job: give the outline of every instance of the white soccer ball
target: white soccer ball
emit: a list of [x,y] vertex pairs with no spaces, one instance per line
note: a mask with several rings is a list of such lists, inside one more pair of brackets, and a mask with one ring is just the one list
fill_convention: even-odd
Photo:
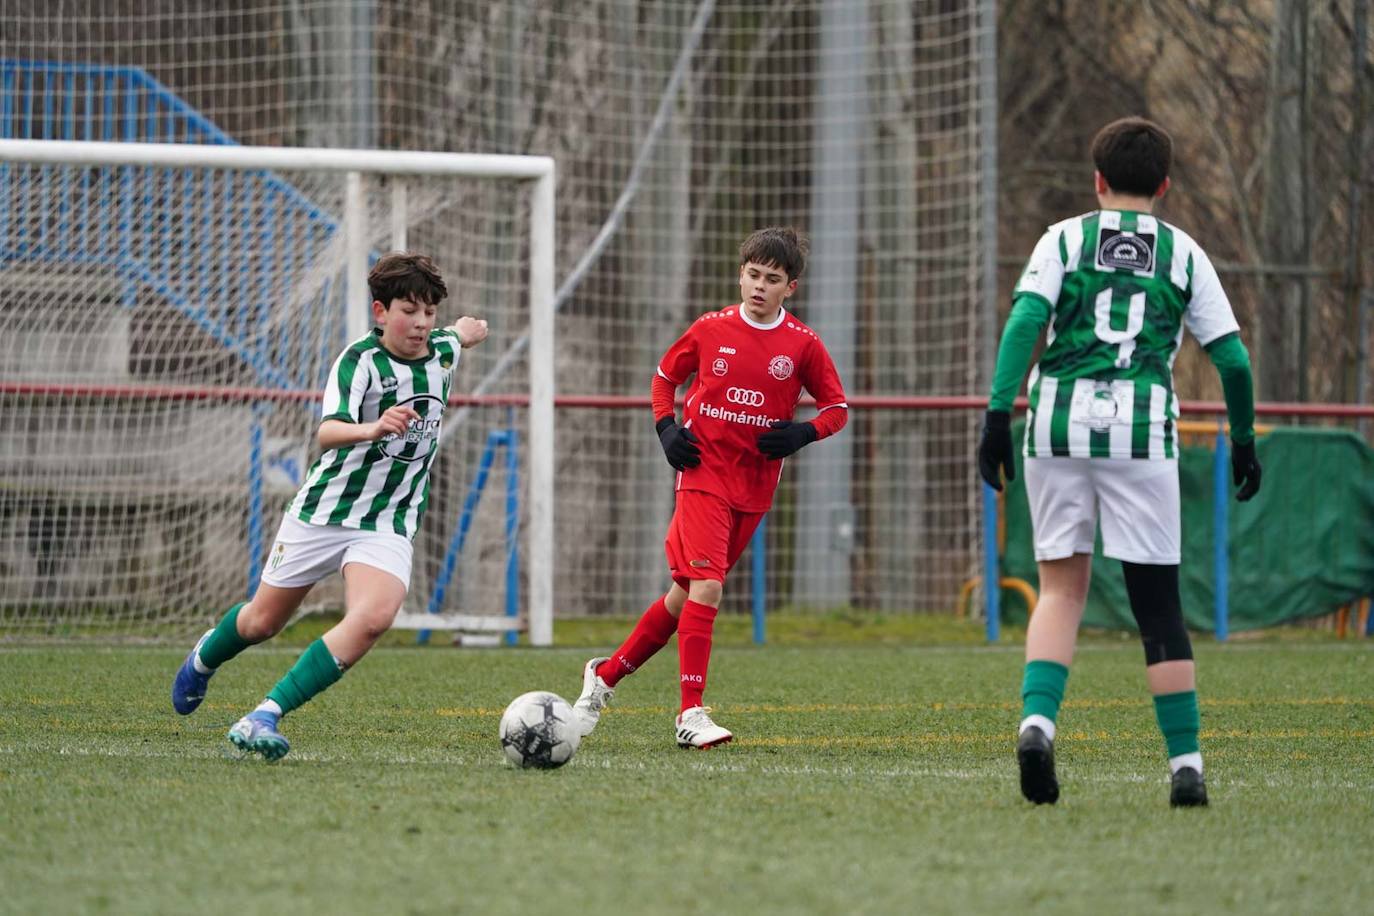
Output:
[[500,743],[505,754],[511,762],[525,768],[553,769],[565,764],[574,754],[580,742],[581,732],[571,707],[562,697],[547,691],[532,691],[517,697],[509,704],[502,716],[499,729]]

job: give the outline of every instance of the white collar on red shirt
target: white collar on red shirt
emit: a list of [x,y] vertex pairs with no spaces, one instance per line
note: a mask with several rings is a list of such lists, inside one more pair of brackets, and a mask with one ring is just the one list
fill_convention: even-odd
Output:
[[736,306],[738,315],[745,323],[754,328],[761,330],[770,330],[779,327],[786,317],[786,312],[785,308],[780,307],[778,316],[771,323],[765,324],[757,322],[750,318],[746,312],[745,308],[742,303]]

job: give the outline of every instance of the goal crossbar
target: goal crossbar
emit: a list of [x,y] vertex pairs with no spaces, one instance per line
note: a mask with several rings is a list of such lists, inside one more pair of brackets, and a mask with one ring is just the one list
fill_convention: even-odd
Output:
[[237,170],[280,170],[352,172],[393,175],[438,175],[535,180],[554,177],[555,163],[551,157],[514,155],[431,152],[159,143],[0,139],[0,161],[95,166],[121,165],[174,168],[189,167]]
[[[528,444],[529,514],[527,548],[529,641],[534,645],[552,644],[554,509],[554,368],[555,162],[551,157],[513,155],[157,143],[0,139],[0,163],[86,167],[196,168],[247,171],[295,171],[344,173],[346,182],[342,227],[347,254],[348,325],[351,336],[361,336],[371,324],[367,287],[367,213],[361,189],[362,175],[467,177],[516,180],[529,183],[529,383]],[[393,214],[392,244],[404,249],[404,219]],[[405,186],[399,182],[393,197],[394,207],[405,207]],[[509,618],[502,618],[501,629],[510,627]]]

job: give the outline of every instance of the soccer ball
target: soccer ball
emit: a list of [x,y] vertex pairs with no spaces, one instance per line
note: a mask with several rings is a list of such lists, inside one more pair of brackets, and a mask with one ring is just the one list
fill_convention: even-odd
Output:
[[580,743],[581,733],[570,705],[558,695],[545,691],[532,691],[517,697],[509,704],[502,716],[499,729],[500,743],[507,758],[513,763],[525,768],[553,769],[558,767],[570,760]]

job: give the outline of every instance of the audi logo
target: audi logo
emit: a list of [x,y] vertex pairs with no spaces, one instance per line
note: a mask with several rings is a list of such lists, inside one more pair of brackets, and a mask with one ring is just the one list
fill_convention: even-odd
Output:
[[765,403],[765,395],[760,391],[736,387],[727,388],[726,400],[731,403],[743,406],[760,407]]

